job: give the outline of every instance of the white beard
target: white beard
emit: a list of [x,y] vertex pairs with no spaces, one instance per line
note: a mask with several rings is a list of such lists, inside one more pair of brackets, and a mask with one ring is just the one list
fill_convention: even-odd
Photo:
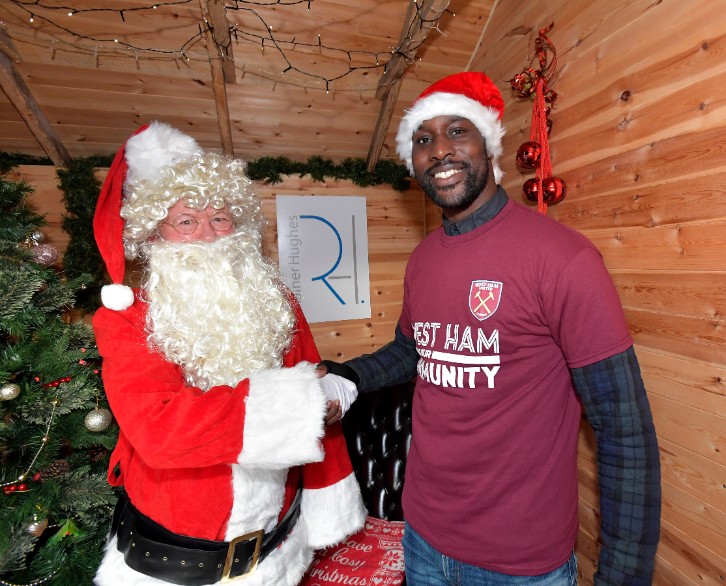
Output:
[[220,384],[235,385],[256,371],[281,366],[283,353],[289,346],[295,324],[294,314],[287,296],[283,293],[279,271],[263,256],[258,242],[240,233],[220,238],[212,243],[158,242],[150,246],[148,272],[144,286],[149,305],[147,321],[149,347],[181,367],[187,382],[204,390]]

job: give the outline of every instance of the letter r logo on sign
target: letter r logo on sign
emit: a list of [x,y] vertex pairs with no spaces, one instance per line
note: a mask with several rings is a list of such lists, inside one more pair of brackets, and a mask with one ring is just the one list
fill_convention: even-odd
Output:
[[279,257],[280,270],[287,285],[298,298],[308,321],[312,323],[317,322],[366,318],[370,317],[370,295],[366,207],[365,197],[351,196],[276,196]]

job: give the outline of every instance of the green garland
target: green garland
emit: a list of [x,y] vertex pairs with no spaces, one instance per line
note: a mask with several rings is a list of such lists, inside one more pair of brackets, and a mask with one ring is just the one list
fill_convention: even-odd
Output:
[[398,191],[406,191],[410,185],[410,178],[406,167],[389,160],[380,160],[373,171],[367,171],[365,160],[348,158],[337,164],[330,160],[317,156],[312,156],[305,162],[296,162],[283,157],[264,157],[248,162],[248,175],[254,180],[273,184],[282,182],[282,175],[310,175],[314,181],[323,182],[328,178],[339,180],[348,180],[361,187],[365,187],[386,184]]
[[13,168],[20,165],[34,165],[51,166],[54,164],[47,158],[15,153],[14,154],[2,152],[0,152],[0,175],[5,175]]
[[[293,161],[285,157],[264,157],[247,162],[247,171],[251,179],[269,184],[281,183],[284,175],[309,175],[315,182],[323,182],[327,179],[347,180],[361,187],[381,185],[389,185],[397,191],[406,191],[410,186],[410,177],[406,167],[391,160],[380,160],[373,171],[367,171],[366,160],[358,158],[346,158],[340,164],[316,155],[310,157],[304,162]],[[73,159],[71,166],[64,174],[68,175],[71,184],[76,184],[71,176],[77,174],[86,179],[89,166],[107,168],[111,166],[113,155],[99,155],[83,158]],[[0,172],[19,165],[53,165],[48,158],[0,152]]]
[[[67,210],[60,227],[70,235],[68,247],[63,260],[63,267],[68,277],[73,278],[83,275],[92,276],[85,290],[79,292],[75,307],[86,312],[92,312],[99,307],[101,287],[108,282],[104,264],[93,238],[92,221],[101,186],[94,174],[94,168],[109,168],[114,156],[100,155],[73,159],[68,169],[58,169],[57,174]],[[361,187],[380,185],[389,185],[397,191],[406,191],[410,185],[410,178],[406,167],[389,160],[380,160],[373,171],[367,171],[365,160],[348,158],[338,164],[318,156],[312,156],[305,162],[296,162],[283,157],[264,157],[248,162],[248,174],[251,179],[269,184],[281,183],[283,175],[309,175],[315,182],[323,182],[327,179],[347,180]],[[0,174],[18,165],[53,165],[48,158],[0,152]]]

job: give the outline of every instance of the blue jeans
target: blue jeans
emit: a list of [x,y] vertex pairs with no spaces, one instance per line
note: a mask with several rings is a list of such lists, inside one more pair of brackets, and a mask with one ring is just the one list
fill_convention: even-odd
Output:
[[406,582],[408,586],[577,586],[577,563],[574,552],[565,564],[549,573],[537,576],[514,576],[491,571],[455,560],[440,553],[432,547],[406,523],[404,530],[403,544],[405,563]]

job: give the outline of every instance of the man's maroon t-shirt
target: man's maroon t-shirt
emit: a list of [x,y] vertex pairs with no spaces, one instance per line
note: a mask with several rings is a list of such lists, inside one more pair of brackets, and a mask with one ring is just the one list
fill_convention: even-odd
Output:
[[413,252],[406,270],[403,309],[399,324],[404,334],[415,340],[419,358],[413,417],[413,438],[407,465],[403,502],[406,519],[436,550],[461,561],[510,575],[539,575],[562,565],[572,552],[577,531],[577,481],[576,452],[581,410],[568,369],[588,365],[626,350],[632,342],[616,290],[596,248],[585,237],[555,221],[510,201],[494,219],[466,234],[449,237],[441,229],[428,236]]

